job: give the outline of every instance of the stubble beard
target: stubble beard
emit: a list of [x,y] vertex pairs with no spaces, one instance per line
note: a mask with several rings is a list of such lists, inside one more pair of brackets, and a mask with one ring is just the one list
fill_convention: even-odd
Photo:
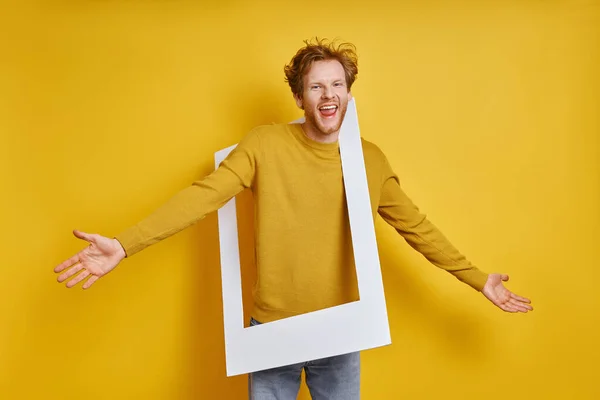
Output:
[[[326,136],[336,133],[338,133],[341,128],[347,109],[347,104],[340,104],[337,111],[339,114],[337,117],[338,121],[335,125],[331,127],[327,127],[320,123],[320,120],[314,111],[315,110],[307,111],[306,109],[305,116],[305,120],[311,124],[321,135]],[[319,112],[317,109],[317,113]]]

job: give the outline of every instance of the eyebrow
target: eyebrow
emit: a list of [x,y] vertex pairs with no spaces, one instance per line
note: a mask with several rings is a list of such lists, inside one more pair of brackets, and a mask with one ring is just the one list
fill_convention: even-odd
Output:
[[[307,84],[310,86],[311,85],[319,84],[323,84],[323,82],[317,81],[311,81]],[[345,79],[337,79],[332,82],[333,83],[345,83]]]

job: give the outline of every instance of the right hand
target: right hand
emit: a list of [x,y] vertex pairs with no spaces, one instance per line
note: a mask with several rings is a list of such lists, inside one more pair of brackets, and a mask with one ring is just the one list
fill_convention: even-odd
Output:
[[61,283],[81,271],[82,272],[67,282],[66,287],[70,288],[89,277],[83,285],[83,289],[87,289],[101,277],[105,275],[115,268],[126,255],[125,251],[121,245],[116,239],[112,239],[96,234],[88,234],[74,229],[73,234],[78,238],[90,242],[89,246],[54,268],[54,272],[58,273],[64,271],[57,279]]

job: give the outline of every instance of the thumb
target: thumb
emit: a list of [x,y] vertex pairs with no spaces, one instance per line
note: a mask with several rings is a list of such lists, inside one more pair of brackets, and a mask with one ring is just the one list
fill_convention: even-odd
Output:
[[73,232],[74,236],[78,238],[89,242],[93,242],[94,240],[93,235],[78,230],[74,230]]

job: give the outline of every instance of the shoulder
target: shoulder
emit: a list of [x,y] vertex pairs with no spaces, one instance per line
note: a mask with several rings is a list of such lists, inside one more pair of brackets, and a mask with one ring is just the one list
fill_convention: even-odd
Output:
[[240,142],[240,145],[250,148],[255,148],[257,149],[267,147],[277,140],[285,137],[286,129],[285,124],[266,124],[262,125],[256,126],[247,132]]
[[379,146],[374,143],[361,138],[362,142],[364,160],[367,171],[374,176],[379,176],[382,182],[391,176],[396,176],[386,156]]
[[269,139],[279,137],[287,132],[287,124],[278,124],[272,123],[274,124],[266,124],[257,126],[252,129],[248,134],[251,135],[259,136],[262,138]]
[[363,153],[365,161],[374,161],[380,163],[385,161],[385,153],[381,150],[379,146],[374,143],[363,138],[361,138]]

